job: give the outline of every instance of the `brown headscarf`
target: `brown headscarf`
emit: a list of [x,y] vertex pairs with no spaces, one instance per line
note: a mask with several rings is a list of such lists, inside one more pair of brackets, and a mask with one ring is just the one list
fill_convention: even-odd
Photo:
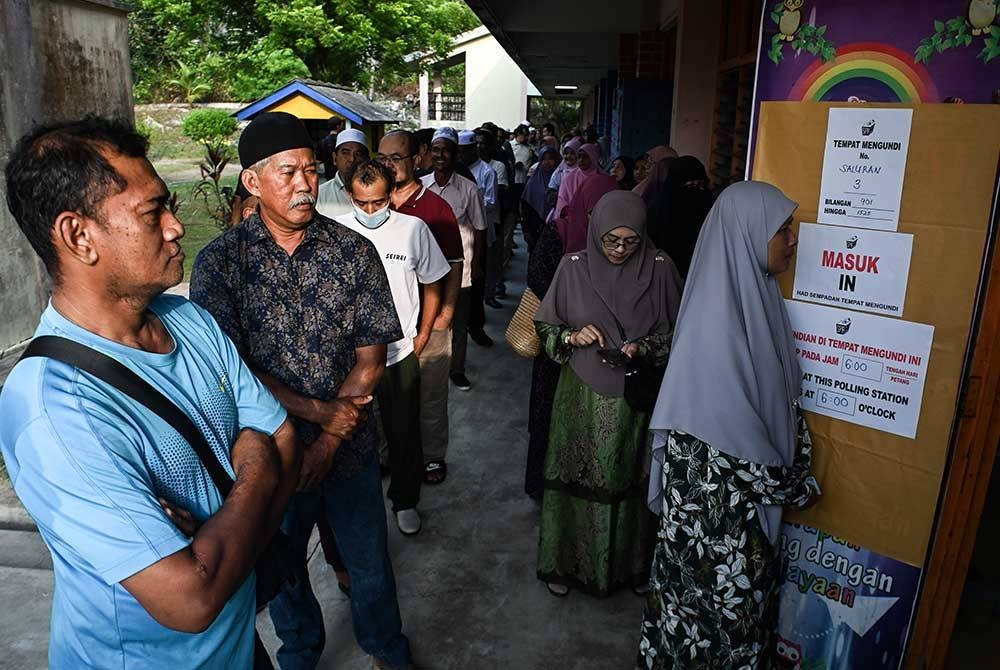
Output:
[[633,188],[633,192],[641,196],[647,207],[653,204],[658,193],[667,179],[669,166],[673,159],[678,158],[678,153],[673,148],[663,145],[659,145],[647,151],[646,156],[649,166],[648,175],[637,185]]
[[[579,329],[587,325],[595,325],[605,337],[605,346],[609,348],[623,346],[614,317],[622,324],[628,339],[635,340],[650,334],[672,332],[684,285],[673,262],[667,255],[656,250],[645,235],[646,206],[640,197],[629,191],[614,190],[603,196],[591,213],[587,250],[564,256],[536,316],[536,321]],[[612,367],[602,361],[598,353],[599,346],[595,344],[588,347],[575,349],[569,363],[581,380],[597,393],[609,397],[621,397],[624,393],[624,367]],[[604,254],[601,239],[608,232],[619,227],[628,227],[643,239],[639,247],[623,265],[612,264]]]

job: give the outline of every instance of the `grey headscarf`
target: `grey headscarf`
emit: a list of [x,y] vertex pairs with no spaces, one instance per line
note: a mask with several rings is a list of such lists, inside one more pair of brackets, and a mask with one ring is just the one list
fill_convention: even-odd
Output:
[[[641,198],[631,192],[618,190],[605,194],[593,209],[588,230],[587,250],[564,256],[534,320],[555,325],[567,325],[575,329],[595,325],[605,337],[605,347],[620,347],[622,343],[615,321],[617,316],[629,339],[637,339],[653,333],[671,333],[677,316],[683,284],[674,262],[665,254],[656,250],[645,234],[646,207]],[[624,393],[624,367],[612,367],[602,361],[598,353],[599,345],[575,349],[569,363],[582,381],[599,394],[609,397],[622,397]],[[628,227],[642,238],[639,248],[621,265],[613,265],[603,253],[601,238],[617,227]]]
[[[711,209],[698,239],[673,340],[671,356],[650,425],[653,434],[653,471],[658,474],[657,463],[662,466],[667,432],[673,430],[695,436],[720,451],[740,459],[764,465],[792,465],[797,445],[797,418],[794,403],[800,395],[801,375],[784,301],[776,279],[767,275],[767,244],[798,206],[772,185],[759,182],[741,182],[726,188]],[[760,507],[762,527],[774,541],[780,522],[781,509]],[[649,505],[657,513],[662,505],[662,478],[656,474],[650,477]]]

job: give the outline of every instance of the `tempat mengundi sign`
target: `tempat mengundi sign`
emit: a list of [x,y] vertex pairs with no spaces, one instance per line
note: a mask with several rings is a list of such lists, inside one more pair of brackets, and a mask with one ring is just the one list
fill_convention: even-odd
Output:
[[818,212],[819,223],[893,231],[897,230],[912,119],[912,109],[832,108],[829,112]]
[[933,326],[868,314],[789,300],[786,303],[803,377],[800,405],[804,409],[852,423],[913,439],[916,435],[934,330]]

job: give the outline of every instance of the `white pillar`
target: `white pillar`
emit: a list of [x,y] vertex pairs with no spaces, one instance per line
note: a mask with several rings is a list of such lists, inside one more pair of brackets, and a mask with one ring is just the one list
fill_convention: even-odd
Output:
[[424,128],[428,126],[429,101],[429,76],[426,71],[422,71],[419,76],[419,105],[420,127]]
[[434,73],[433,84],[433,93],[435,101],[435,117],[433,120],[438,121],[442,121],[442,107],[443,101],[442,97],[443,83],[441,71],[437,68]]

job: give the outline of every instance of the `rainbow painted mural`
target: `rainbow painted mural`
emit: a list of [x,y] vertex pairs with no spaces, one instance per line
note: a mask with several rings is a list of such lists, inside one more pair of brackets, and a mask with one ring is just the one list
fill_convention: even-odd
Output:
[[938,102],[939,96],[936,85],[925,67],[914,62],[912,54],[887,44],[875,42],[862,42],[843,46],[837,49],[835,59],[826,63],[816,59],[800,76],[788,94],[788,99],[796,101],[829,101],[828,94],[841,84],[855,80],[872,80],[880,83],[896,96],[896,100],[884,100],[888,102],[915,103],[920,102]]

